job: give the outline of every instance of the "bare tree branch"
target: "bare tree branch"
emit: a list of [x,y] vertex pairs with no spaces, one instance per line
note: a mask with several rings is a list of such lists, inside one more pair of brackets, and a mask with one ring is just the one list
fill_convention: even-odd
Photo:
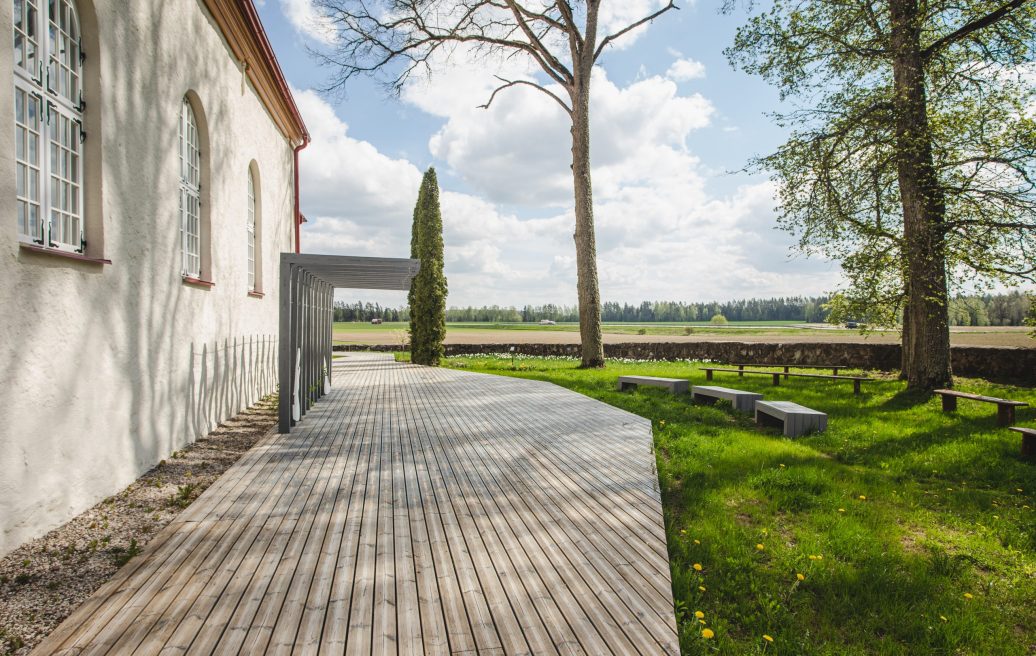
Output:
[[601,55],[605,47],[627,33],[643,25],[652,21],[670,10],[676,10],[680,9],[675,4],[674,0],[670,0],[666,6],[612,34],[606,36],[602,39],[593,56],[595,62]]
[[482,109],[488,109],[498,93],[512,87],[521,85],[533,88],[547,95],[560,105],[570,117],[572,113],[571,108],[558,96],[543,86],[527,80],[508,80],[500,76],[493,76],[504,83],[493,91],[490,97],[485,104],[477,106]]

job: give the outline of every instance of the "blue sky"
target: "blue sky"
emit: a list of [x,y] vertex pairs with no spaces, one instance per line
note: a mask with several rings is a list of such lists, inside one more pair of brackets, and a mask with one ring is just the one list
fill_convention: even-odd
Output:
[[[491,66],[465,64],[463,58],[406,88],[400,98],[391,98],[372,80],[354,80],[341,97],[317,94],[332,72],[317,65],[305,48],[328,38],[308,0],[266,0],[258,4],[264,24],[315,141],[302,155],[302,208],[310,220],[303,232],[304,251],[387,256],[407,256],[410,222],[421,171],[435,165],[442,193],[450,305],[573,303],[576,296],[566,118],[543,95],[519,89],[500,96],[489,111],[475,109],[492,88]],[[771,152],[785,136],[764,114],[779,108],[776,92],[759,79],[731,69],[723,56],[745,14],[721,15],[715,2],[683,2],[642,33],[627,38],[605,55],[594,78],[593,162],[602,292],[605,301],[700,300],[821,293],[838,286],[838,266],[790,254],[793,237],[774,229],[773,186],[762,176],[737,173],[752,155]],[[396,305],[406,301],[401,294],[347,292],[345,296]],[[662,0],[611,0],[611,6],[630,11],[649,11]]]

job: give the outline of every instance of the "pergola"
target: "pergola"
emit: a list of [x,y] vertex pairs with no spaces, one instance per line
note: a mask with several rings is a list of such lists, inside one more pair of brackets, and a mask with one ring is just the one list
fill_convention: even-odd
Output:
[[305,415],[308,409],[330,389],[334,290],[340,288],[391,290],[408,290],[420,266],[419,260],[402,258],[382,258],[282,253],[280,263],[279,386],[279,433],[287,433]]

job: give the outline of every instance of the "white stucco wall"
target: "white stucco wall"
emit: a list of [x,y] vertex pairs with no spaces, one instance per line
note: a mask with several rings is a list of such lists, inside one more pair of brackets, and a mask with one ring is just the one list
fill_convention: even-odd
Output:
[[[58,525],[126,485],[173,451],[198,437],[275,387],[278,253],[292,249],[292,150],[243,76],[219,30],[200,0],[79,0],[84,22],[87,57],[87,111],[88,254],[113,261],[106,266],[25,252],[19,245],[16,227],[12,47],[0,48],[0,251],[0,555]],[[177,139],[181,100],[189,89],[198,95],[207,122],[212,266],[212,289],[185,285],[180,276]],[[261,177],[263,299],[248,296],[245,204],[248,167],[254,159]],[[0,34],[12,35],[12,2],[0,2]]]

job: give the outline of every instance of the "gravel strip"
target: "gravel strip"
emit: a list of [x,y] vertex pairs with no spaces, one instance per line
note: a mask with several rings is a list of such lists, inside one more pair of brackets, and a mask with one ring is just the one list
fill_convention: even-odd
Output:
[[219,426],[207,436],[173,454],[121,492],[103,501],[55,530],[18,548],[0,561],[0,654],[21,656],[28,653],[133,556],[275,425],[277,417],[277,398],[272,395]]

